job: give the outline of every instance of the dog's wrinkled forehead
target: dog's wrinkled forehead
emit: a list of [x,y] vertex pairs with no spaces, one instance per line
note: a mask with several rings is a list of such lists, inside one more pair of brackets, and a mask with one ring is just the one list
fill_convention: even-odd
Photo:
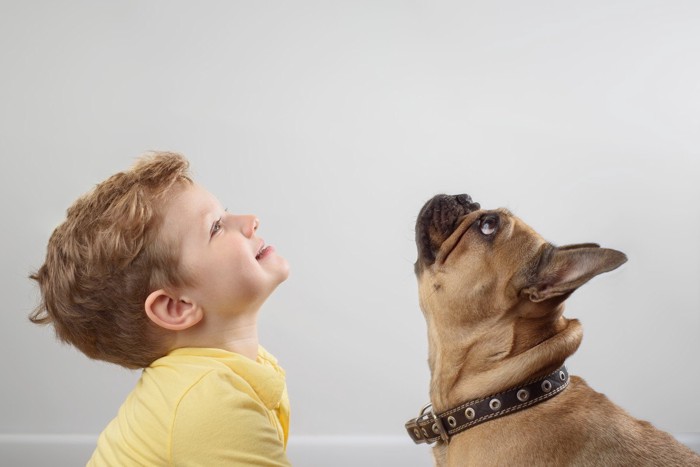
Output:
[[466,194],[452,195],[438,194],[425,203],[418,216],[415,229],[418,254],[418,259],[416,263],[416,273],[422,265],[427,266],[433,264],[436,258],[436,253],[442,243],[453,233],[462,217],[481,208],[479,203],[474,202],[470,196]]

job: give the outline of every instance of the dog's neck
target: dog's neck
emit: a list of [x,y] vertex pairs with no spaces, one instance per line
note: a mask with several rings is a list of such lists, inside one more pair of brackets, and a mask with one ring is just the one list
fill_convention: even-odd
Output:
[[566,320],[559,311],[554,317],[534,319],[518,318],[506,324],[487,323],[464,330],[452,323],[429,322],[429,360],[431,371],[431,401],[435,411],[439,412],[469,400],[479,399],[508,389],[553,371],[578,349],[582,339],[582,329],[578,320]]

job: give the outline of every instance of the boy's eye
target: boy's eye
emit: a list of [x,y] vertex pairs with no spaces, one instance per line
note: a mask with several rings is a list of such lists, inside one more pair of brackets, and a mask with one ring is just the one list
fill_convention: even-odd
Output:
[[219,219],[215,221],[215,222],[212,226],[210,234],[212,236],[218,232],[222,227],[221,223],[222,219],[220,217]]

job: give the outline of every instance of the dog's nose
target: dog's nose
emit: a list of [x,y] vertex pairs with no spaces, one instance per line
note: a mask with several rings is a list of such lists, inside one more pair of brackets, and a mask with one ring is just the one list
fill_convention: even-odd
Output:
[[479,203],[475,203],[472,199],[468,194],[460,194],[455,196],[456,201],[460,204],[465,207],[470,211],[481,209]]
[[456,195],[456,200],[461,204],[470,204],[472,201],[471,197],[467,194],[458,194],[460,195]]

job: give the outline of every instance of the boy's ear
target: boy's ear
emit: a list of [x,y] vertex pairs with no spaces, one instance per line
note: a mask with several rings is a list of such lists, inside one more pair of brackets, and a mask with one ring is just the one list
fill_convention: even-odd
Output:
[[185,298],[178,298],[170,294],[163,289],[159,289],[149,294],[145,301],[145,311],[147,315],[153,322],[159,326],[169,330],[178,331],[184,330],[198,323],[203,317],[203,313],[201,307]]
[[555,297],[569,294],[597,275],[615,269],[627,261],[627,257],[621,252],[611,249],[601,248],[595,244],[579,244],[545,249],[540,260],[541,265],[534,281],[522,291],[529,300],[536,303]]

